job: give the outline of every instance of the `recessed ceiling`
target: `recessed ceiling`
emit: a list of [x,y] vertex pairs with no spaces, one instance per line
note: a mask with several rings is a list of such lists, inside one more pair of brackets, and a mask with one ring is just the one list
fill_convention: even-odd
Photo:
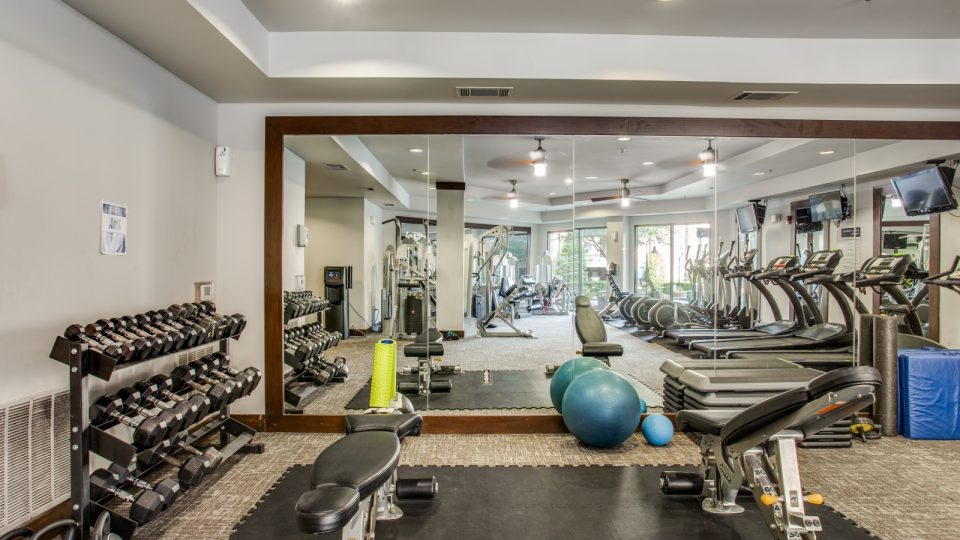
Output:
[[600,3],[550,0],[488,0],[481,2],[458,0],[416,0],[394,1],[372,0],[242,0],[268,31],[375,31],[460,32],[573,33],[788,38],[957,38],[960,4],[957,0],[679,0],[668,2],[649,0],[608,0]]

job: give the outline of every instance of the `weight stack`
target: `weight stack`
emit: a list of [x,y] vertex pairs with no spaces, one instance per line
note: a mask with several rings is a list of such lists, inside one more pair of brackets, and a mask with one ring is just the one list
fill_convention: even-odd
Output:
[[407,296],[404,303],[404,334],[420,335],[423,331],[423,300],[415,296]]

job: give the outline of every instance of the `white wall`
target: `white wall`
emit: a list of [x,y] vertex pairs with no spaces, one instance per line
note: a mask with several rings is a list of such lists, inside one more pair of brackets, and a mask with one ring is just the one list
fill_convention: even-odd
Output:
[[[369,328],[375,321],[373,314],[374,309],[381,309],[381,294],[383,271],[382,265],[383,257],[383,250],[382,246],[385,226],[381,224],[383,220],[383,212],[377,205],[365,199],[363,223],[364,274],[362,278],[364,289],[362,308],[359,301],[356,305],[367,322],[362,328]],[[382,319],[382,312],[377,316],[377,321]]]
[[[195,281],[217,280],[218,197],[213,165],[217,118],[217,104],[59,1],[0,2],[0,62],[6,75],[0,89],[0,277],[0,402],[67,387],[66,367],[47,358],[54,340],[70,323],[89,322],[101,317],[135,313],[193,299]],[[116,258],[99,254],[100,200],[128,204],[128,255]],[[219,296],[221,310],[252,315],[251,331],[256,333],[260,314]],[[262,223],[262,210],[243,209],[251,222]],[[231,230],[230,243],[245,241]],[[255,225],[257,238],[262,237],[262,225]]]
[[297,290],[295,276],[304,275],[304,254],[305,248],[297,246],[296,239],[297,225],[305,224],[305,161],[289,149],[284,149],[283,167],[283,214],[284,218],[283,229],[283,244],[282,255],[283,265],[282,280],[284,290]]
[[444,264],[437,264],[437,328],[442,331],[461,331],[465,328],[463,319],[465,310],[463,290],[464,276],[464,190],[436,190],[437,196],[437,260]]
[[[307,225],[313,233],[305,254],[305,272],[307,289],[315,291],[319,296],[324,296],[323,275],[323,266],[353,266],[353,287],[350,291],[351,304],[360,312],[364,296],[364,267],[363,232],[364,200],[359,198],[306,198],[306,218]],[[351,314],[351,327],[361,327],[353,314]]]

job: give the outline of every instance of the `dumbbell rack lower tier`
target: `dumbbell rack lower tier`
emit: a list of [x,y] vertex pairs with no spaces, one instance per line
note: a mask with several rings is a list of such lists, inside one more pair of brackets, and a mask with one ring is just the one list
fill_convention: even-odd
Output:
[[[80,525],[81,540],[89,538],[90,528],[103,511],[111,514],[111,530],[125,538],[131,538],[139,524],[128,517],[109,509],[106,505],[109,498],[91,501],[90,477],[92,452],[112,462],[127,465],[137,462],[138,448],[108,432],[115,422],[94,426],[89,423],[89,408],[91,400],[89,375],[107,382],[116,374],[132,366],[151,362],[155,359],[118,364],[117,360],[90,348],[85,344],[57,336],[49,357],[70,367],[70,451],[71,501],[72,518]],[[219,411],[212,413],[192,426],[186,443],[191,445],[218,431],[220,443],[216,445],[225,460],[236,453],[263,453],[263,443],[251,443],[256,431],[231,417],[228,405],[224,404]],[[137,470],[135,477],[144,477],[163,463]],[[221,338],[218,351],[229,354],[229,338]],[[177,354],[188,353],[191,349],[177,351]],[[208,346],[212,343],[205,343],[194,348]]]

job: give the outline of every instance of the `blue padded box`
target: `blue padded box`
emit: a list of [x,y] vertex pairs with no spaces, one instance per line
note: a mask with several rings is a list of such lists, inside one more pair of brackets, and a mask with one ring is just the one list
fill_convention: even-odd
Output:
[[898,351],[899,391],[899,416],[898,421],[900,434],[912,439],[960,439],[960,350],[916,349],[905,349]]

